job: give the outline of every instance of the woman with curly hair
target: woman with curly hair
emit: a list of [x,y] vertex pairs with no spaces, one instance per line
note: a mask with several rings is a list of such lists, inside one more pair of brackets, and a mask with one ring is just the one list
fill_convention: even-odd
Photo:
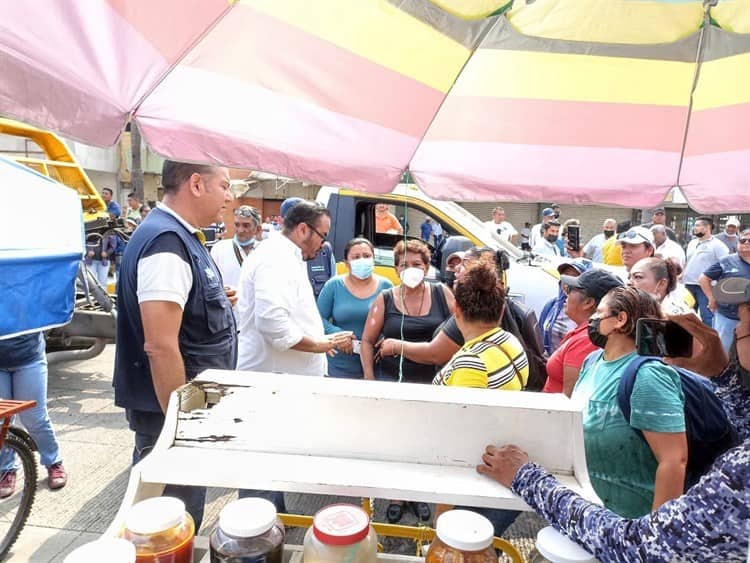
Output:
[[455,319],[465,343],[436,376],[433,384],[511,390],[520,390],[524,388],[528,379],[528,358],[518,338],[498,326],[506,304],[505,292],[494,266],[485,261],[479,261],[469,266],[455,286]]

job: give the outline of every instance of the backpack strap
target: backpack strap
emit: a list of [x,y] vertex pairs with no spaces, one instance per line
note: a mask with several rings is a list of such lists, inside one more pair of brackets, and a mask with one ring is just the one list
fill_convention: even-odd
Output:
[[[617,403],[624,417],[629,425],[631,416],[631,398],[638,371],[643,364],[653,361],[661,362],[661,358],[650,356],[637,356],[628,363],[623,374],[620,379],[617,391]],[[640,429],[632,428],[644,441],[645,437]]]
[[508,353],[503,349],[502,345],[498,344],[494,344],[494,347],[498,350],[503,354],[514,371],[514,373],[520,384],[521,390],[524,390],[526,386],[518,369],[515,363]]
[[584,360],[579,371],[579,373],[583,372],[585,368],[586,369],[597,362],[602,358],[604,351],[603,349],[598,349],[598,350],[591,352]]

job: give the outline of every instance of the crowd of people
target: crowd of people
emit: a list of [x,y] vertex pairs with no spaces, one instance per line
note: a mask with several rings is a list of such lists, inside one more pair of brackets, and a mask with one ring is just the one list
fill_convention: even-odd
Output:
[[[446,257],[455,276],[448,285],[426,279],[433,258],[428,244],[405,236],[393,248],[398,285],[374,273],[374,244],[364,237],[350,240],[343,251],[344,272],[336,276],[334,267],[316,292],[322,270],[308,267],[327,249],[331,220],[328,210],[319,203],[294,198],[282,204],[282,229],[265,237],[259,211],[244,205],[235,210],[235,237],[214,246],[210,255],[197,238],[198,228],[226,209],[231,198],[225,169],[167,162],[163,176],[165,199],[134,233],[124,255],[122,282],[118,289],[119,314],[115,386],[117,404],[125,408],[135,436],[134,462],[147,454],[161,428],[169,392],[202,369],[211,367],[418,384],[562,393],[584,402],[585,448],[591,482],[604,504],[602,518],[640,519],[684,501],[688,455],[686,400],[678,371],[661,361],[642,364],[630,394],[627,419],[618,404],[618,386],[636,357],[636,321],[687,312],[678,261],[655,254],[660,234],[669,239],[669,231],[660,224],[622,228],[611,221],[604,222],[602,236],[587,245],[593,259],[606,253],[605,244],[612,239],[624,265],[626,279],[584,255],[569,257],[559,265],[560,289],[537,323],[536,315],[508,295],[503,251],[477,247]],[[548,518],[551,509],[538,491],[525,488],[532,478],[557,492],[560,488],[544,470],[526,461],[518,447],[489,448],[480,471],[505,481]],[[561,256],[558,233],[576,222],[559,223],[559,211],[550,207],[531,242]],[[696,329],[700,312],[675,317],[696,335],[696,353],[717,355],[715,339]],[[473,508],[490,518],[499,536],[516,517],[514,511]],[[205,491],[193,488],[169,492],[181,494],[199,524]],[[399,219],[380,207],[374,213],[384,232],[404,232]],[[492,213],[497,234],[511,241],[520,234],[507,228],[502,208]],[[736,262],[722,264],[700,273],[713,280],[737,271]],[[395,498],[387,508],[389,522],[399,522],[407,505]],[[240,491],[240,495],[263,495],[284,510],[283,494],[272,491]],[[425,503],[411,503],[420,520],[430,520],[432,510]],[[740,345],[750,327],[737,321],[738,352],[750,356]],[[739,261],[750,251],[750,239],[738,239]],[[737,447],[717,460],[715,468],[737,454]],[[727,399],[727,412],[735,418],[738,406]],[[521,463],[508,481],[510,459]],[[696,238],[710,240],[697,223]],[[586,502],[561,491],[569,503]],[[747,479],[738,492],[747,499]],[[716,369],[697,371],[715,377]],[[594,552],[602,547],[582,542]],[[333,264],[332,249],[324,261]],[[714,502],[705,490],[703,502]],[[737,546],[748,543],[738,536]]]
[[[671,241],[669,228],[661,223],[632,227],[605,220],[602,232],[577,252],[558,234],[577,222],[560,222],[560,208],[544,209],[542,222],[525,235],[508,224],[502,207],[495,208],[489,229],[502,238],[563,258],[559,264],[559,290],[540,317],[508,294],[505,251],[477,246],[445,257],[453,274],[445,284],[426,278],[433,258],[426,242],[404,236],[393,248],[398,284],[376,275],[373,242],[363,237],[348,241],[340,257],[346,269],[339,275],[328,236],[332,221],[325,205],[292,197],[282,204],[279,230],[266,231],[260,211],[245,204],[234,209],[234,235],[207,249],[202,230],[231,206],[229,175],[225,168],[166,161],[162,173],[164,200],[142,217],[123,253],[118,288],[117,344],[114,375],[115,403],[123,408],[134,437],[133,464],[149,454],[161,431],[170,393],[205,369],[218,368],[521,392],[562,393],[585,404],[583,421],[585,449],[590,481],[605,506],[594,506],[567,489],[525,455],[519,446],[488,446],[478,470],[511,488],[553,525],[604,560],[696,558],[714,548],[723,562],[747,555],[750,496],[748,400],[750,357],[750,304],[737,297],[750,282],[750,231],[737,229],[737,253],[731,253],[711,231],[710,218],[697,220],[684,271],[676,256],[658,252]],[[711,379],[740,441],[706,465],[705,475],[689,488],[689,414],[679,368],[685,367]],[[693,357],[639,363],[624,413],[619,388],[636,361],[636,320],[670,318],[694,336]],[[50,487],[64,485],[66,477],[44,402],[40,397],[38,409],[22,417],[50,471]],[[38,338],[14,349],[12,365],[0,366],[0,385],[20,385],[22,371],[33,370],[33,398],[46,394],[46,373],[41,370]],[[183,498],[199,529],[203,515],[205,488],[169,486],[164,493]],[[516,519],[517,511],[470,508],[488,516],[498,536]],[[400,220],[379,206],[374,215],[384,232],[404,233]],[[286,511],[281,492],[245,490],[239,496],[264,496]],[[715,295],[711,281],[733,279],[742,290]],[[398,523],[407,505],[396,498],[388,505],[386,519]],[[626,273],[608,270],[601,261],[616,249]],[[411,509],[423,522],[433,517],[430,505],[412,502]],[[13,483],[2,481],[0,497],[11,495]],[[693,294],[698,310],[693,312],[685,298]],[[133,212],[142,212],[137,200],[128,206]]]

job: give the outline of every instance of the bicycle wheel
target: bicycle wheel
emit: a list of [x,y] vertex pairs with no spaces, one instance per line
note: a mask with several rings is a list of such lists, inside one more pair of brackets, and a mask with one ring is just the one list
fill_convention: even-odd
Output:
[[[4,559],[7,553],[14,543],[25,524],[30,512],[33,503],[36,490],[37,474],[37,466],[33,452],[23,440],[9,432],[4,442],[2,454],[14,453],[16,458],[16,467],[15,472],[16,478],[15,491],[5,498],[0,499],[0,560]],[[0,480],[4,479],[8,472],[0,470]]]

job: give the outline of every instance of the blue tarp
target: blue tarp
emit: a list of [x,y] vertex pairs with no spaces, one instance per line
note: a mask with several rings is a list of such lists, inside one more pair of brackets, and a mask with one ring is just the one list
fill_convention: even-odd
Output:
[[66,324],[72,318],[75,296],[75,279],[84,248],[84,231],[80,200],[77,192],[10,160],[0,157],[0,339]]

